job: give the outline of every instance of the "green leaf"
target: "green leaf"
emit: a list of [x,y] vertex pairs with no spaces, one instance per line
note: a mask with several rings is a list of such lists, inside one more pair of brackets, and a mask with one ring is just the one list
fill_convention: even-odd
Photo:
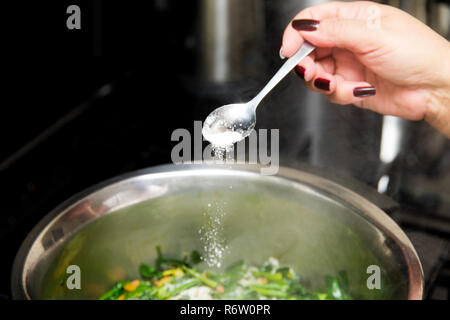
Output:
[[288,267],[280,267],[282,268],[279,268],[275,271],[278,273],[280,273],[284,276],[282,277],[287,277],[290,272],[290,268]]
[[142,278],[147,279],[157,276],[159,273],[155,268],[146,264],[141,264],[139,268],[139,271]]
[[202,258],[200,254],[197,250],[193,250],[195,251],[192,251],[191,256],[191,260],[192,264],[195,264],[193,265],[200,263],[202,260]]
[[344,295],[339,285],[337,278],[331,277],[327,277],[328,286],[329,288],[327,294],[328,292],[328,298],[331,299],[342,300],[344,299]]
[[121,295],[123,291],[123,287],[124,283],[123,282],[119,282],[115,284],[113,288],[100,297],[99,300],[115,300]]

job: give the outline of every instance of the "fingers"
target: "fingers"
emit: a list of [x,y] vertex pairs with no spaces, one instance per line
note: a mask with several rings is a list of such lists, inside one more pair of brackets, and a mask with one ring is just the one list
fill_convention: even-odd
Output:
[[302,79],[303,79],[307,88],[313,91],[324,94],[331,102],[339,104],[352,104],[361,105],[361,101],[376,94],[376,89],[368,82],[358,80],[363,78],[362,76],[354,79],[346,79],[340,74],[335,74],[336,68],[334,58],[328,57],[318,61],[314,61],[311,57],[307,57],[295,70],[296,74]]
[[282,52],[288,58],[298,50],[305,40],[310,42],[318,47],[330,48],[335,47],[344,48],[355,52],[370,51],[375,49],[379,40],[377,28],[371,28],[373,21],[380,17],[382,7],[369,2],[332,2],[315,6],[304,10],[297,14],[285,30],[282,42]]
[[316,58],[313,53],[313,55],[309,56],[302,60],[298,66],[293,70],[300,78],[306,82],[309,82],[315,78],[318,72],[323,73],[325,72],[331,74],[335,72],[336,68],[334,59],[330,57],[325,58],[321,60],[317,61],[313,60]]
[[331,73],[326,71],[321,64],[316,64],[315,67],[316,67],[314,76],[311,79],[311,80],[305,83],[308,89],[313,90],[311,91],[319,92],[325,95],[325,96],[329,96],[333,95],[337,87],[336,77]]
[[[367,99],[376,94],[376,89],[364,80],[364,73],[355,61],[355,54],[371,52],[378,48],[379,36],[377,30],[369,29],[368,20],[374,13],[374,9],[381,10],[376,4],[368,2],[331,2],[312,7],[302,11],[294,17],[293,21],[286,28],[283,36],[282,51],[284,56],[289,57],[295,53],[305,41],[311,42],[318,48],[307,58],[303,60],[295,70],[296,74],[302,78],[309,89],[326,95],[332,102],[340,104],[354,104],[361,105],[363,100]],[[339,58],[339,70],[336,66],[333,57]]]
[[[327,99],[334,103],[343,105],[346,104],[354,104],[360,106],[362,105],[362,101],[376,95],[376,88],[369,83],[364,81],[350,81],[345,79],[340,75],[334,75],[331,73],[326,71],[327,66],[322,63],[311,64],[309,71],[305,66],[305,84],[307,88],[313,91],[321,93],[327,97]],[[305,64],[307,67],[309,64]]]
[[282,44],[280,51],[281,54],[286,57],[291,57],[300,48],[304,41],[302,37],[298,31],[294,29],[290,26],[288,26],[285,30],[284,32]]
[[301,21],[294,24],[302,39],[310,42],[318,47],[325,48],[343,48],[357,54],[362,54],[376,50],[379,46],[380,38],[376,30],[369,30],[365,21],[352,19],[331,18],[317,21],[315,30],[307,30],[308,26]]
[[[331,17],[336,16],[337,7],[335,3],[330,3],[326,4],[323,4],[308,8],[300,12],[295,16],[293,20],[308,19],[315,20],[319,21],[327,17]],[[304,40],[297,30],[293,28],[291,22],[285,29],[283,36],[282,45],[283,56],[289,57],[293,55],[300,47],[303,44]]]
[[294,70],[295,73],[303,80],[307,82],[311,81],[315,76],[316,72],[316,66],[314,61],[313,58],[309,56],[302,60],[302,61]]
[[361,102],[367,99],[376,95],[376,89],[370,84],[366,82],[352,81],[348,81],[341,77],[338,74],[335,78],[335,84],[336,82],[335,90],[328,97],[329,100],[334,103],[343,105],[344,104],[352,104],[362,106]]
[[312,57],[306,57],[295,70],[295,72],[300,78],[304,80],[307,87],[311,90],[322,93],[328,95],[334,93],[335,83],[333,74],[335,71],[335,64],[334,60],[330,57],[318,61],[314,61]]

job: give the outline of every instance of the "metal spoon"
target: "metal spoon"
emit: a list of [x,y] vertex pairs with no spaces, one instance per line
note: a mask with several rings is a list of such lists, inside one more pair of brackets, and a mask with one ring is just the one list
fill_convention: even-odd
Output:
[[210,141],[213,145],[222,146],[230,145],[241,140],[250,135],[256,123],[256,109],[260,102],[291,70],[316,48],[309,43],[305,42],[300,48],[292,57],[288,59],[280,69],[260,92],[260,93],[247,103],[231,104],[220,107],[214,110],[206,119],[203,126],[202,133],[206,140]]

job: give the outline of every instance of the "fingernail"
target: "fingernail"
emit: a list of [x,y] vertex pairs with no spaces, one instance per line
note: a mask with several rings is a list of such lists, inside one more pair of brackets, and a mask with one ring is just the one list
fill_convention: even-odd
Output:
[[318,29],[320,22],[316,20],[304,19],[300,19],[298,20],[293,20],[292,23],[292,27],[297,30],[300,31],[315,31]]
[[294,69],[295,74],[302,79],[305,80],[305,73],[306,69],[304,67],[297,65]]
[[280,58],[283,60],[286,58],[283,53],[283,49],[281,46],[279,53]]
[[317,78],[314,82],[314,86],[319,89],[321,90],[328,91],[330,90],[330,80],[329,80],[322,78]]
[[356,87],[353,91],[354,96],[357,97],[365,97],[374,96],[376,93],[376,88],[374,87],[369,86],[367,87]]

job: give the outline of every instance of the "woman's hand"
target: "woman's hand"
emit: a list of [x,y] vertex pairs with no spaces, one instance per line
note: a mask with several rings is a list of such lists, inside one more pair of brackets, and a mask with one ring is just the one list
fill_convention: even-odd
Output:
[[284,32],[281,53],[288,58],[295,53],[306,39],[318,48],[298,65],[294,71],[305,80],[307,88],[325,94],[331,102],[341,104],[351,104],[387,115],[392,115],[411,120],[425,120],[450,138],[450,43],[431,29],[408,14],[396,8],[369,2],[331,2],[306,9],[297,14]]

